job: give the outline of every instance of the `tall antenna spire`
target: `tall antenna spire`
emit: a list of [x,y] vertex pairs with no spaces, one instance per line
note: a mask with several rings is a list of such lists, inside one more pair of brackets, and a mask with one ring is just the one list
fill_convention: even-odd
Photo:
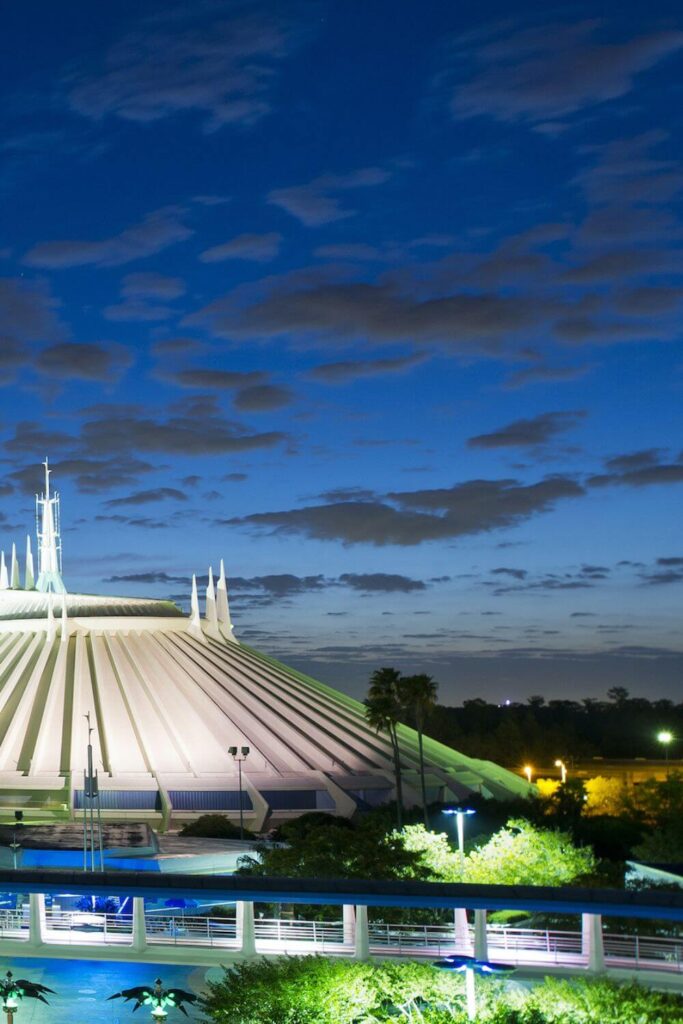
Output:
[[43,464],[45,468],[45,490],[41,496],[36,495],[37,536],[39,553],[39,574],[35,589],[41,592],[65,593],[65,588],[61,574],[61,543],[59,514],[60,506],[58,493],[50,494],[50,471],[47,457]]
[[0,552],[0,590],[8,589],[9,585],[9,580],[4,551]]
[[220,560],[220,573],[216,588],[216,598],[217,614],[219,625],[224,636],[228,639],[234,640],[233,627],[230,614],[228,598],[227,585],[223,559]]
[[11,557],[10,586],[13,589],[20,589],[20,575],[18,559],[17,558],[16,545],[14,542],[12,545]]
[[34,566],[30,535],[27,535],[26,540],[25,582],[25,589],[30,590],[34,589],[35,583]]

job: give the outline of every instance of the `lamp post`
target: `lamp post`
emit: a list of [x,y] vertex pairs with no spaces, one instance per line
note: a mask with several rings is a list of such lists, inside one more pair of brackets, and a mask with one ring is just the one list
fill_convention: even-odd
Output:
[[523,772],[527,779],[529,786],[533,785],[532,784],[533,769],[531,765],[525,765],[523,768]]
[[665,754],[665,758],[667,763],[669,758],[669,747],[674,739],[673,733],[668,730],[662,730],[657,733],[657,741],[664,746]]
[[554,763],[556,767],[560,768],[561,772],[561,781],[563,785],[566,782],[567,778],[567,769],[565,764],[562,759],[557,759]]
[[238,766],[239,807],[240,835],[240,840],[243,841],[244,837],[243,806],[242,771],[242,763],[247,759],[251,749],[247,746],[230,746],[229,752]]
[[24,997],[33,998],[47,1004],[44,992],[54,994],[53,990],[38,983],[32,982],[26,979],[15,979],[12,971],[8,970],[4,978],[0,979],[0,998],[2,1002],[2,1010],[6,1015],[7,1024],[12,1024],[15,1014],[19,1007],[19,1003]]
[[472,815],[476,813],[473,809],[463,808],[458,808],[450,809],[444,809],[443,813],[450,816],[456,816],[456,822],[458,843],[461,878],[464,878],[464,817]]
[[481,960],[467,956],[447,956],[431,965],[441,971],[451,971],[465,974],[466,1003],[468,1019],[472,1021],[476,1019],[477,1013],[475,974],[484,975],[506,974],[516,970],[513,966]]
[[135,1000],[133,1011],[144,1005],[151,1007],[151,1017],[156,1023],[166,1020],[168,1013],[166,1007],[177,1008],[187,1016],[184,1004],[197,1002],[197,995],[181,989],[164,989],[161,978],[157,978],[152,985],[126,989],[109,996],[108,1000],[123,998],[126,1002]]

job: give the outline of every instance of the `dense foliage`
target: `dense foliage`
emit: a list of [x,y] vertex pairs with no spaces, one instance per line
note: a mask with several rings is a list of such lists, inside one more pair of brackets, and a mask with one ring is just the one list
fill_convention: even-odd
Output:
[[591,874],[596,869],[596,859],[590,847],[577,847],[567,832],[537,826],[524,819],[512,819],[486,842],[470,851],[464,859],[464,875],[461,871],[460,857],[445,833],[427,830],[422,824],[407,825],[401,830],[388,831],[385,820],[380,816],[365,818],[355,825],[318,815],[309,816],[315,820],[284,826],[280,834],[286,845],[260,848],[259,858],[242,858],[240,873],[316,878],[359,878],[412,879],[453,882],[466,881],[496,884],[562,885]]
[[[626,690],[616,687],[609,692],[610,700],[546,700],[539,696],[530,697],[527,702],[500,706],[478,698],[467,700],[457,707],[439,706],[430,716],[425,725],[426,734],[471,756],[487,758],[515,769],[526,763],[550,766],[558,757],[579,759],[599,756],[607,758],[663,758],[662,748],[655,738],[660,729],[669,729],[677,736],[683,736],[683,704],[675,705],[669,700],[650,701],[643,698],[631,698]],[[674,757],[683,755],[681,745],[671,752]]]
[[[210,1020],[218,1024],[386,1024],[402,1021],[413,1024],[466,1024],[463,978],[434,970],[430,964],[405,962],[371,963],[313,957],[294,957],[241,963],[227,969],[221,979],[211,983],[202,1007]],[[530,989],[478,978],[478,1024],[683,1024],[683,996],[654,992],[633,984],[622,987],[608,981],[562,980],[548,979]]]
[[[180,831],[180,835],[207,838],[216,838],[232,840],[240,839],[240,828],[225,815],[217,814],[206,814],[187,824]],[[244,828],[244,838],[253,838],[253,833]]]

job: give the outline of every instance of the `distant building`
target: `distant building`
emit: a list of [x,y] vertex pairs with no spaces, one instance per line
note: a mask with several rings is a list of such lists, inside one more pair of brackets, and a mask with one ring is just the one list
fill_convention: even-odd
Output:
[[[390,742],[367,725],[362,704],[238,642],[233,635],[223,563],[216,585],[210,569],[202,616],[194,578],[189,618],[171,601],[67,593],[62,576],[58,495],[51,491],[47,461],[45,491],[38,499],[38,571],[35,575],[30,539],[27,544],[23,587],[14,545],[9,573],[3,554],[0,564],[0,811],[23,810],[25,819],[78,817],[82,814],[89,724],[102,814],[108,820],[181,821],[210,811],[238,816],[241,800],[247,827],[260,829],[265,821],[318,809],[345,816],[393,798],[394,782]],[[460,801],[473,792],[506,800],[529,792],[527,782],[491,762],[469,758],[431,739],[425,739],[428,796],[433,800]],[[415,731],[400,727],[405,803],[419,803],[418,744]],[[231,746],[250,750],[241,765],[242,789]]]

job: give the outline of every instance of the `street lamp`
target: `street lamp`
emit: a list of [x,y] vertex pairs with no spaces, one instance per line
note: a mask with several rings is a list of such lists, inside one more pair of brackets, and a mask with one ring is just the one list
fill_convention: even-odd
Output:
[[563,785],[566,782],[567,776],[567,771],[565,763],[561,759],[557,759],[554,763],[556,767],[560,768],[561,772],[561,781]]
[[464,878],[464,817],[477,813],[472,809],[460,808],[448,809],[444,809],[443,813],[450,816],[456,815],[457,834],[459,853],[461,879]]
[[662,730],[657,733],[657,741],[664,746],[665,752],[665,756],[667,763],[669,758],[669,747],[675,738],[670,730]]
[[8,970],[4,978],[0,979],[0,998],[2,1002],[2,1010],[6,1015],[7,1024],[12,1024],[15,1014],[19,1007],[19,1003],[24,997],[33,998],[47,1004],[47,1000],[43,993],[55,994],[49,987],[23,979],[15,980],[12,971]]
[[229,752],[238,766],[239,806],[240,834],[240,840],[243,841],[244,837],[243,806],[242,773],[242,764],[246,759],[250,752],[250,748],[246,746],[239,747],[235,746],[230,746]]
[[525,765],[523,768],[523,772],[527,779],[529,785],[531,786],[532,780],[533,769],[531,765]]
[[122,998],[126,1001],[135,1000],[133,1011],[144,1005],[151,1007],[151,1017],[156,1023],[166,1020],[168,1014],[166,1007],[177,1008],[187,1016],[184,1003],[193,1003],[197,1001],[197,996],[182,989],[164,989],[161,978],[157,978],[153,985],[137,987],[120,991],[108,997],[108,1000]]
[[472,1021],[476,1019],[477,1013],[475,974],[484,975],[506,974],[515,970],[514,966],[481,960],[473,957],[456,955],[457,956],[447,956],[440,960],[433,962],[432,966],[443,971],[451,971],[465,974],[466,1003],[468,1019]]

